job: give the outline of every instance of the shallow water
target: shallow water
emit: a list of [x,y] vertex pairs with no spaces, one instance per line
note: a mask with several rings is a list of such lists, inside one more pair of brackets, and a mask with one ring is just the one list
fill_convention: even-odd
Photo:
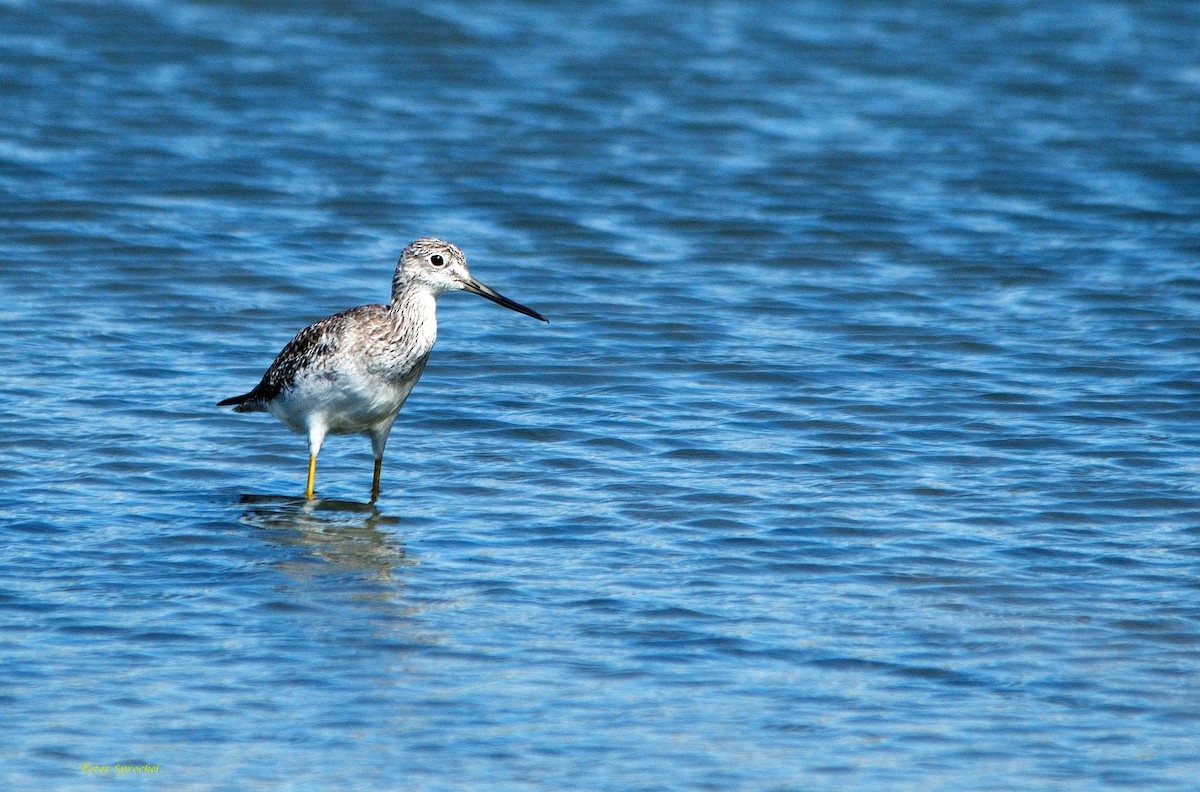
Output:
[[[6,789],[73,789],[99,782],[82,765],[158,767],[127,782],[181,789],[1191,789],[1200,770],[1200,266],[1200,72],[1194,3],[615,3],[572,11],[549,4],[13,3],[0,4],[0,334],[0,539],[0,776]],[[303,505],[305,444],[266,416],[234,416],[214,403],[251,387],[277,350],[304,324],[352,305],[383,300],[400,247],[427,234],[459,243],[479,280],[549,316],[549,327],[464,294],[442,298],[439,346],[393,433],[378,510],[365,506],[372,468],[367,441],[334,437],[322,451],[318,505]]]

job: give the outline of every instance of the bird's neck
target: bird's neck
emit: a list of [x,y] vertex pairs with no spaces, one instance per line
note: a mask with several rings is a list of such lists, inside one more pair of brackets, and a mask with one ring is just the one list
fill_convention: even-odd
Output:
[[417,288],[394,289],[390,309],[401,326],[421,334],[429,334],[436,337],[436,298],[429,290]]

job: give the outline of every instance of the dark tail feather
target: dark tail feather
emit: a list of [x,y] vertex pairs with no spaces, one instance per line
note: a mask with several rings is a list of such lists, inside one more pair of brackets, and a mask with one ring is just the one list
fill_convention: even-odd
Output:
[[254,391],[245,394],[220,401],[216,406],[234,406],[234,412],[250,412],[255,411],[258,406],[254,397]]

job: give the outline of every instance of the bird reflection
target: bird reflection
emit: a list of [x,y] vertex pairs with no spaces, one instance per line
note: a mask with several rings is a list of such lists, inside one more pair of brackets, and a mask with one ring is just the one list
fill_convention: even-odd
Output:
[[[372,504],[330,500],[308,500],[298,497],[251,495],[241,496],[240,503],[246,508],[240,520],[245,525],[271,532],[271,540],[284,546],[301,548],[311,558],[345,571],[354,572],[382,582],[394,582],[397,567],[415,565],[391,533],[379,530],[381,526],[399,525],[400,519],[384,515]],[[307,577],[320,573],[310,564],[289,564],[293,573]]]

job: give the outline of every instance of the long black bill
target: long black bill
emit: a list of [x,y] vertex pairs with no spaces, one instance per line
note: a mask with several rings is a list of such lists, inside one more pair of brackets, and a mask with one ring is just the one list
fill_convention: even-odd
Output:
[[502,306],[523,314],[548,323],[547,319],[535,311],[505,297],[472,278],[464,281],[464,287],[466,291],[486,298]]

